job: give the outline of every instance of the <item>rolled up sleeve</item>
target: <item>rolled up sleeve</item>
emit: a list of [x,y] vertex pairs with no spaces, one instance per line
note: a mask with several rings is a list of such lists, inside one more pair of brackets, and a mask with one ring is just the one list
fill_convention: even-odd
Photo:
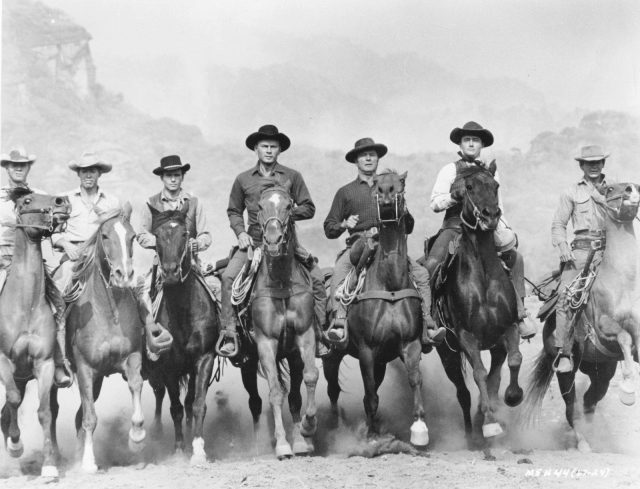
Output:
[[430,200],[430,208],[435,212],[442,212],[456,203],[456,202],[451,196],[450,192],[452,183],[454,182],[456,175],[456,170],[455,163],[451,163],[444,166],[439,172],[433,187]]
[[196,238],[198,245],[198,251],[204,251],[210,247],[212,240],[210,233],[206,231],[207,225],[206,217],[202,203],[198,200],[196,211],[196,229],[198,230],[198,234]]

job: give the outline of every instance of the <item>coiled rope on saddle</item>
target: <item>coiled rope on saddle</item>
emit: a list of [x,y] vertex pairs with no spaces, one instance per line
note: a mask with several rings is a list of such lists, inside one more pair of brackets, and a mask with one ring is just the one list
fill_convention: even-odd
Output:
[[573,279],[571,283],[566,286],[566,304],[574,311],[581,309],[586,304],[588,300],[591,287],[596,276],[596,272],[592,269],[585,275],[580,274]]
[[254,250],[248,272],[247,269],[248,262],[244,264],[240,272],[234,280],[232,285],[231,294],[231,305],[238,306],[244,304],[248,295],[251,290],[254,278],[256,274],[262,259],[262,248],[257,248]]
[[367,269],[365,267],[360,270],[355,286],[350,290],[349,288],[352,278],[356,272],[356,268],[352,268],[348,273],[343,282],[337,287],[335,294],[335,298],[340,301],[342,305],[346,307],[352,303],[361,291],[363,287]]

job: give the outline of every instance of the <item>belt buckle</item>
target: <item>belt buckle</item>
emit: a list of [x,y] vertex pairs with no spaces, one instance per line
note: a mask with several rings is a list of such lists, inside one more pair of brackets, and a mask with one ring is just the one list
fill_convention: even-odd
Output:
[[590,247],[591,245],[591,249],[596,250],[596,251],[602,248],[602,239],[597,239],[595,240],[591,240]]

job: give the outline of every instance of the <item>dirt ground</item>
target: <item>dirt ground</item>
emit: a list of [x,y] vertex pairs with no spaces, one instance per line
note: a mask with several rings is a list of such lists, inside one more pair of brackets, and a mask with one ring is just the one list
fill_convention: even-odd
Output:
[[[260,428],[254,433],[238,371],[227,365],[221,381],[212,385],[208,397],[209,410],[205,422],[205,437],[208,462],[204,465],[190,466],[187,454],[173,454],[173,428],[166,399],[163,414],[163,433],[153,438],[149,429],[145,449],[138,456],[127,450],[127,433],[131,407],[129,392],[124,381],[118,375],[107,379],[97,406],[98,423],[95,448],[99,472],[95,475],[84,475],[78,467],[73,420],[79,402],[76,386],[60,395],[61,410],[58,431],[62,457],[59,479],[55,485],[61,488],[91,487],[95,489],[201,487],[405,487],[496,488],[578,487],[585,488],[640,487],[640,403],[625,407],[617,398],[618,372],[606,397],[599,405],[593,422],[584,428],[593,453],[578,453],[564,418],[564,406],[555,380],[547,394],[537,426],[525,428],[518,416],[519,408],[502,407],[498,416],[507,433],[495,442],[492,451],[496,461],[484,460],[483,452],[467,450],[463,435],[462,417],[453,386],[445,377],[437,355],[433,353],[423,357],[424,393],[430,437],[429,449],[417,456],[406,454],[387,454],[372,458],[352,455],[367,446],[361,435],[364,429],[363,392],[357,363],[351,359],[343,364],[341,378],[344,391],[341,397],[342,419],[336,427],[329,418],[326,384],[322,376],[318,386],[319,430],[314,440],[316,451],[314,456],[277,461],[271,448],[270,417],[266,381],[259,383],[264,411]],[[20,414],[26,453],[19,459],[11,459],[0,449],[0,487],[9,489],[37,486],[46,482],[38,477],[41,464],[41,432],[35,413],[35,387],[30,385]],[[407,442],[411,420],[411,396],[402,364],[393,364],[380,390],[380,414],[387,432]],[[520,347],[525,359],[521,379],[524,384],[533,359],[540,348],[540,336]],[[146,427],[150,428],[154,405],[152,391],[146,384],[143,393]],[[580,399],[588,379],[580,374],[577,384]],[[472,379],[467,378],[473,396],[478,395]],[[509,372],[504,366],[503,383]],[[288,414],[285,423],[290,426]]]

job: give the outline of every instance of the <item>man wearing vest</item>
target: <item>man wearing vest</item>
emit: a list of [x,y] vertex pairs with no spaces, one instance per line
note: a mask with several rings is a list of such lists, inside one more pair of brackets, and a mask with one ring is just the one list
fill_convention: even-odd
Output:
[[[494,141],[492,133],[475,122],[469,121],[461,128],[452,129],[450,140],[460,147],[458,160],[448,164],[439,171],[431,196],[431,209],[436,212],[445,212],[444,220],[439,234],[433,244],[426,261],[426,265],[430,274],[434,273],[437,265],[443,262],[447,255],[450,242],[460,233],[462,204],[465,192],[464,179],[459,177],[460,171],[472,165],[489,166],[479,159],[482,148],[491,146]],[[507,224],[503,214],[495,233],[496,251],[500,253],[503,261],[510,270],[511,279],[518,297],[517,304],[519,321],[518,326],[521,337],[527,339],[535,336],[536,328],[528,318],[524,305],[525,288],[524,283],[524,262],[521,254],[517,252],[517,237]],[[502,201],[498,190],[499,206],[502,211]],[[497,170],[494,178],[499,182],[499,176]]]
[[[282,185],[289,181],[291,197],[295,205],[290,217],[295,221],[310,219],[315,215],[315,206],[302,176],[299,172],[277,162],[279,155],[290,147],[290,139],[274,125],[264,125],[248,136],[245,142],[246,147],[255,153],[258,161],[253,167],[237,176],[231,190],[227,212],[231,227],[238,239],[238,250],[234,253],[222,275],[222,323],[224,327],[219,352],[222,356],[233,357],[238,354],[237,331],[236,319],[231,302],[232,284],[247,259],[247,249],[251,246],[259,246],[262,242],[262,229],[258,221],[258,204],[262,191],[275,183]],[[326,294],[323,283],[323,277],[312,256],[298,244],[295,257],[310,270],[313,289],[315,314],[317,322],[315,329],[317,333],[325,320]],[[319,356],[329,352],[317,334],[316,343]],[[244,213],[246,209],[248,226],[245,226]]]
[[[606,213],[605,208],[606,202],[599,189],[607,186],[605,176],[602,172],[607,156],[597,144],[581,147],[580,155],[574,158],[579,164],[584,176],[576,183],[563,192],[553,218],[551,232],[553,246],[558,250],[560,261],[564,264],[558,289],[559,293],[556,309],[556,323],[555,338],[558,355],[554,367],[559,373],[570,373],[574,367],[571,358],[573,343],[573,332],[569,325],[567,305],[566,288],[584,268],[588,257],[592,242],[604,239]],[[567,224],[571,221],[574,237],[570,247],[567,238]],[[595,255],[601,260],[602,252],[600,249]]]
[[[325,235],[330,239],[337,239],[347,230],[349,234],[347,241],[347,248],[338,257],[335,264],[331,283],[330,300],[332,320],[326,332],[327,337],[333,342],[340,342],[344,337],[346,322],[346,310],[343,304],[335,298],[336,289],[345,279],[350,270],[354,268],[351,262],[349,249],[361,235],[377,235],[378,217],[376,203],[373,197],[372,189],[376,181],[378,161],[389,151],[384,144],[376,143],[370,138],[364,138],[357,141],[352,149],[346,154],[345,159],[357,167],[357,176],[355,180],[340,188],[335,196],[329,213],[324,222]],[[430,314],[431,296],[428,271],[414,260],[410,259],[408,265],[411,276],[422,298],[423,325],[422,344],[426,347],[442,341],[446,333],[445,327],[438,328]],[[407,235],[412,231],[408,228]]]
[[[16,216],[14,211],[15,205],[8,195],[11,190],[16,187],[30,188],[27,182],[27,178],[31,168],[36,159],[35,155],[29,155],[22,146],[11,150],[8,155],[2,155],[0,165],[7,170],[8,184],[0,189],[0,294],[5,281],[7,272],[12,260],[14,248]],[[58,387],[68,387],[71,383],[71,373],[66,364],[66,347],[64,322],[59,323],[56,337],[56,348],[54,352],[54,361],[55,365],[54,380]],[[34,193],[45,194],[43,191],[31,188]],[[64,307],[61,303],[60,308]]]

